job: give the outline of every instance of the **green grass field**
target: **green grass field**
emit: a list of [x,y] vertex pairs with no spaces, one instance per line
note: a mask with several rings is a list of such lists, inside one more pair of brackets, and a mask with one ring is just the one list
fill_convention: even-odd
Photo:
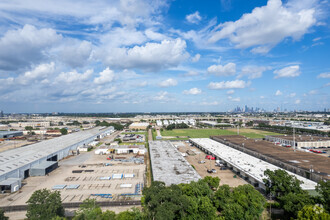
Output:
[[[172,136],[176,138],[173,138],[168,140],[172,140],[179,139],[175,136],[188,136],[192,138],[208,138],[209,136],[222,135],[237,135],[237,129],[176,129],[172,130],[165,130],[161,132],[162,136]],[[251,138],[262,138],[267,135],[282,135],[277,133],[265,131],[250,129],[240,129],[240,135],[242,135]],[[187,138],[182,138],[185,139],[189,139]]]

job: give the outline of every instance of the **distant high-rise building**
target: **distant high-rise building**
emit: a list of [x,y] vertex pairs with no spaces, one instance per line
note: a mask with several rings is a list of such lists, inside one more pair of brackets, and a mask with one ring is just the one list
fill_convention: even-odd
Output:
[[3,118],[4,116],[4,114],[2,110],[0,112],[0,118]]

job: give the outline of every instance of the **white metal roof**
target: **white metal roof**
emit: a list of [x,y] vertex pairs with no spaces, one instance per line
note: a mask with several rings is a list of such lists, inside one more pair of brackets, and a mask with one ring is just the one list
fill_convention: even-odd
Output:
[[[243,171],[258,181],[263,183],[263,178],[267,178],[263,173],[268,169],[273,171],[281,168],[252,156],[218,142],[208,138],[192,138],[191,140],[200,146],[217,156],[238,169]],[[307,190],[314,190],[317,184],[310,180],[295,174],[291,172],[287,171],[291,175],[295,176],[299,180],[304,182],[301,185],[302,189]]]
[[10,172],[33,162],[57,152],[80,142],[98,135],[108,130],[105,129],[101,130],[100,126],[92,129],[78,132],[66,135],[52,139],[33,144],[27,146],[9,150],[0,153],[0,176],[6,173]]
[[198,181],[201,177],[184,158],[178,150],[174,146],[171,142],[167,141],[150,141],[149,143],[152,168],[153,177],[155,181],[162,181],[168,186],[172,184],[189,183],[192,181]]

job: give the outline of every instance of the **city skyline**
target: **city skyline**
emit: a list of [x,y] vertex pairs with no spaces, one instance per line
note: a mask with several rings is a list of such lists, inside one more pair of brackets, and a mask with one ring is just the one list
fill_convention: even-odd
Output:
[[224,112],[240,106],[252,106],[271,111],[278,108],[291,110],[305,110],[312,111],[329,109],[330,73],[329,57],[330,45],[329,11],[330,6],[327,1],[308,0],[300,1],[296,0],[282,1],[278,0],[260,1],[211,1],[207,4],[199,1],[136,1],[132,0],[112,1],[48,1],[18,1],[1,1],[0,6],[0,109],[6,113],[63,112]]

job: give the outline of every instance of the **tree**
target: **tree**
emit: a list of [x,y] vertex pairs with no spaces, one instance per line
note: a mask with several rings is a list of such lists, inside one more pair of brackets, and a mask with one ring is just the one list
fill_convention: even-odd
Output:
[[43,190],[38,190],[33,193],[27,202],[27,212],[26,217],[31,220],[36,219],[51,219],[57,216],[62,217],[64,216],[64,209],[62,205],[61,199],[60,192],[57,191],[53,192],[47,189],[41,189]]
[[31,126],[25,126],[25,130],[32,131],[33,129],[33,127]]
[[295,218],[300,210],[302,210],[304,206],[309,205],[311,205],[313,201],[306,191],[304,191],[300,193],[295,193],[291,192],[285,195],[280,197],[279,199],[281,207],[284,209],[285,213],[286,216]]
[[216,190],[219,186],[220,182],[220,178],[219,177],[215,177],[207,176],[202,180],[207,183],[211,189],[215,189]]
[[6,216],[5,216],[4,212],[5,213],[1,208],[0,210],[0,220],[7,220],[10,218]]
[[266,193],[268,194],[272,193],[271,194],[277,198],[286,195],[291,192],[297,194],[297,193],[301,193],[303,191],[299,184],[303,183],[300,181],[295,177],[290,175],[284,170],[280,169],[273,171],[272,171],[268,169],[263,173],[265,174],[267,178],[263,179],[264,184],[265,182],[266,189]]
[[325,210],[330,213],[330,181],[320,181],[317,186],[316,189],[316,190],[320,195],[319,199],[321,204],[322,204]]
[[264,206],[266,202],[265,198],[256,190],[255,190],[253,186],[249,185],[244,185],[236,187],[231,190],[228,185],[224,185],[219,187],[215,194],[214,198],[213,198],[215,206],[220,211],[222,216],[226,219],[258,219],[261,215],[262,211],[264,210]]
[[63,128],[61,128],[60,131],[62,135],[64,135],[68,134],[68,133],[67,129]]
[[303,209],[298,212],[297,219],[300,220],[311,220],[309,219],[316,220],[326,220],[330,219],[330,215],[329,214],[325,212],[325,210],[317,205],[306,205],[308,206],[304,206]]
[[138,209],[137,208],[133,208],[130,210],[126,210],[128,211],[121,212],[116,216],[116,220],[140,220],[144,219],[143,213]]

